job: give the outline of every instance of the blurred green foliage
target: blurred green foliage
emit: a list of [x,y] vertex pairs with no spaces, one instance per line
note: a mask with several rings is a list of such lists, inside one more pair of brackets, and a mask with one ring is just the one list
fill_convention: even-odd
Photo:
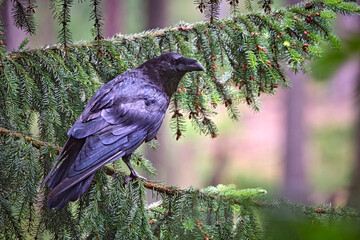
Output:
[[343,41],[343,46],[339,49],[332,48],[325,44],[324,43],[323,49],[323,53],[322,57],[317,59],[313,62],[312,67],[312,74],[316,79],[321,80],[326,80],[333,76],[338,69],[348,60],[354,57],[359,57],[360,51],[360,34],[357,34],[350,37]]
[[327,223],[324,221],[315,220],[307,216],[285,210],[280,212],[270,211],[265,215],[263,221],[266,222],[266,232],[270,239],[279,240],[356,240],[360,239],[360,226],[349,219],[345,219],[340,222],[333,221],[328,216],[323,218],[329,218]]
[[312,161],[311,164],[310,173],[313,185],[316,190],[316,192],[324,194],[329,193],[346,188],[349,180],[352,168],[354,156],[354,144],[352,144],[354,140],[354,132],[352,127],[348,126],[327,126],[317,129],[315,129],[311,144],[315,146],[315,156],[312,158],[319,161]]

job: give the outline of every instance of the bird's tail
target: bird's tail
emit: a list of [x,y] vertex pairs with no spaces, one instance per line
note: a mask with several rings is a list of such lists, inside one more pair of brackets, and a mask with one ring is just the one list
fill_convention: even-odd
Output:
[[[93,178],[94,174],[89,175],[80,180],[78,177],[78,182],[74,185],[75,181],[65,186],[62,182],[67,179],[69,170],[83,146],[85,142],[85,139],[78,139],[70,137],[64,146],[58,158],[56,163],[42,183],[41,188],[43,187],[46,182],[48,182],[48,187],[52,190],[48,197],[48,201],[47,204],[49,208],[54,208],[58,210],[62,208],[70,201],[74,201],[80,197],[88,188]],[[61,184],[61,188],[57,187]],[[67,188],[66,191],[62,189]],[[73,185],[70,188],[69,185]]]
[[50,194],[48,196],[48,200],[47,204],[49,208],[54,208],[58,210],[62,208],[70,201],[74,201],[84,194],[89,187],[96,171],[106,164],[112,162],[118,158],[123,156],[124,152],[121,151],[114,154],[110,157],[96,164],[82,172],[80,172],[76,175],[69,174],[69,172],[85,142],[85,139],[78,139],[70,137],[61,152],[55,165],[43,182],[42,187],[48,180],[48,185],[51,190]]
[[[62,208],[70,201],[74,201],[80,197],[89,187],[96,171],[106,164],[112,162],[122,155],[123,155],[123,152],[118,152],[106,160],[95,165],[83,172],[71,177],[65,177],[59,184],[54,187],[48,196],[48,201],[47,203],[49,208],[53,207],[58,210]],[[49,186],[52,186],[51,183],[50,181]]]
[[71,187],[63,191],[59,192],[52,190],[48,197],[47,206],[50,208],[54,208],[58,210],[62,209],[69,201],[74,201],[78,199],[82,194],[84,194],[89,187],[91,183],[94,176],[94,174],[93,174],[75,184]]

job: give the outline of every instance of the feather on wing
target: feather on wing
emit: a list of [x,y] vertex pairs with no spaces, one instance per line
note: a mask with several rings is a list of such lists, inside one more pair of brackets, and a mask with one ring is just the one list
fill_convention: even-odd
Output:
[[124,156],[132,153],[141,143],[152,139],[160,127],[170,100],[161,88],[142,79],[141,76],[135,76],[128,71],[101,87],[95,95],[86,106],[84,111],[69,131],[68,133],[69,139],[63,150],[58,158],[58,161],[45,180],[49,179],[49,186],[52,190],[48,198],[49,205],[59,208],[63,207],[68,201],[74,200],[84,193],[89,186],[94,173],[104,165]]

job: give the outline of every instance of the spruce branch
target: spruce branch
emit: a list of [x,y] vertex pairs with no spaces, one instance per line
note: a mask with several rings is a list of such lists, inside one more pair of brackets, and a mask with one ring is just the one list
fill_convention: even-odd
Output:
[[12,14],[13,19],[16,26],[17,27],[23,30],[32,35],[35,34],[36,30],[36,26],[33,15],[36,13],[34,1],[28,0],[12,0],[13,3]]
[[[150,38],[163,37],[167,32],[188,31],[193,29],[197,27],[197,24],[189,24],[185,25],[181,23],[179,26],[170,28],[157,30],[153,31],[148,31],[141,33],[130,35],[126,35],[118,34],[113,37],[114,38],[104,39],[100,42],[107,44],[111,44],[115,42],[119,42],[122,43],[134,41],[144,38]],[[32,49],[24,51],[12,52],[8,54],[8,57],[13,60],[16,60],[20,58],[25,54],[30,53],[41,51],[53,51],[64,50],[65,47],[62,45],[52,45],[54,46],[42,47],[36,49]],[[96,42],[80,42],[68,45],[67,44],[67,49],[72,50],[70,49],[91,48],[96,45]],[[123,49],[119,49],[119,51],[124,51]],[[134,62],[132,65],[135,66]]]
[[[279,86],[290,87],[290,82],[285,78],[284,71],[285,66],[297,72],[302,69],[305,61],[319,55],[320,44],[324,41],[335,45],[339,45],[329,26],[333,18],[322,17],[322,12],[341,12],[345,10],[354,14],[359,14],[359,7],[351,3],[336,5],[328,1],[314,0],[310,9],[306,3],[273,10],[269,13],[253,12],[222,20],[213,19],[213,23],[206,22],[191,24],[179,24],[178,26],[130,35],[118,35],[109,39],[101,39],[101,15],[98,7],[99,1],[93,2],[93,11],[92,16],[95,22],[96,41],[71,44],[57,45],[50,47],[14,52],[3,58],[7,60],[4,65],[6,72],[13,71],[15,65],[22,66],[22,76],[5,75],[6,84],[15,92],[22,88],[14,88],[13,85],[25,85],[23,78],[30,79],[35,83],[40,76],[48,82],[39,90],[45,97],[33,104],[33,99],[25,99],[27,110],[32,109],[44,114],[44,109],[57,109],[52,111],[46,111],[46,116],[41,116],[42,137],[55,138],[58,134],[53,126],[59,126],[65,121],[53,122],[48,120],[54,115],[65,116],[60,108],[52,105],[56,102],[61,101],[67,112],[74,112],[69,103],[75,101],[66,93],[69,91],[86,92],[86,100],[96,90],[94,82],[90,89],[84,82],[93,82],[98,79],[104,82],[129,69],[137,66],[162,52],[175,51],[198,60],[206,67],[206,72],[198,74],[190,74],[182,82],[172,101],[173,117],[170,125],[177,138],[184,132],[185,120],[180,114],[190,113],[193,125],[206,135],[217,136],[217,129],[211,118],[217,113],[216,106],[223,105],[227,108],[230,117],[237,120],[238,114],[235,103],[242,102],[246,103],[255,110],[259,110],[260,94],[274,94]],[[62,5],[62,9],[57,15],[57,19],[67,19],[66,14],[69,6]],[[63,21],[63,39],[68,39],[66,34],[67,22]],[[16,119],[16,115],[8,111],[4,115]],[[215,4],[219,2],[200,1],[199,4]],[[70,81],[65,84],[63,79],[75,79]],[[77,88],[65,87],[77,84]],[[15,98],[4,102],[15,102]],[[41,67],[33,63],[34,59]],[[202,92],[199,97],[193,95]],[[77,81],[82,82],[82,86],[78,85]],[[65,51],[67,58],[63,60]],[[41,81],[37,85],[44,85]],[[44,127],[47,123],[51,126]]]
[[[0,127],[0,135],[9,135],[17,139],[23,139],[27,142],[32,144],[35,148],[39,149],[44,146],[52,148],[58,153],[61,152],[62,148],[51,143],[41,141],[26,135],[10,130]],[[189,193],[193,191],[200,193],[199,190],[193,189],[188,190],[184,190],[176,188],[163,185],[155,182],[149,181],[143,181],[145,188],[161,193],[171,196],[180,196]],[[214,192],[214,187],[209,187],[210,190],[205,191],[208,193],[201,193],[203,197],[207,197],[211,199],[215,199],[219,196],[218,194],[222,192],[227,192],[224,190],[232,190],[232,185],[228,186],[220,187],[220,191],[216,189]],[[115,169],[107,166],[104,166],[106,175],[117,177],[118,176],[126,177],[126,174]],[[327,214],[331,213],[334,209],[327,207],[308,207],[312,212],[320,214]],[[269,203],[257,200],[250,201],[257,206],[261,207],[272,208],[277,206],[278,204]],[[222,196],[223,200],[232,201],[236,204],[241,204],[241,202],[231,197]],[[354,216],[358,216],[360,213],[352,212],[351,214]],[[336,212],[341,215],[343,213],[340,209]]]
[[[24,234],[24,232],[21,227],[19,221],[14,218],[13,213],[12,207],[11,204],[0,194],[0,204],[2,212],[4,212],[6,216],[11,224],[10,226],[6,226],[8,227],[11,229],[12,229],[18,239],[25,239]],[[9,234],[6,236],[10,238],[14,237],[12,233],[11,234],[12,231],[9,231]]]
[[[35,148],[39,149],[44,146],[53,148],[57,153],[61,153],[62,148],[51,143],[41,141],[26,135],[13,131],[0,127],[0,134],[6,135],[10,135],[16,139],[20,139],[21,138],[25,140],[27,142],[32,144]],[[169,187],[150,181],[144,181],[144,184],[145,188],[169,195],[183,194],[183,191],[178,189]],[[126,174],[118,171],[113,168],[106,166],[105,167],[105,171],[107,175],[112,176],[117,176],[119,175],[125,178]]]
[[34,147],[39,149],[39,148],[43,146],[50,147],[54,149],[59,153],[60,152],[62,148],[50,143],[44,142],[31,137],[20,133],[9,130],[5,128],[0,127],[0,134],[7,134],[12,136],[16,139],[18,139],[23,138],[26,142],[31,143]]
[[[234,17],[237,13],[238,15],[238,10],[239,0],[226,0],[230,6],[231,12],[231,13]],[[245,7],[248,9],[246,10],[252,11],[252,9],[251,0],[246,0],[245,5]]]
[[[71,32],[69,28],[69,24],[71,20],[70,10],[73,3],[73,0],[64,0],[61,4],[61,8],[57,15],[54,15],[54,18],[57,18],[58,22],[61,26],[61,28],[58,35],[58,39],[59,39],[64,48],[64,50],[66,50],[68,45],[72,42],[72,36]],[[53,6],[53,13],[57,14],[56,13],[54,5]],[[55,1],[55,3],[52,4],[56,4],[56,1],[52,0]]]
[[100,40],[103,39],[102,30],[103,22],[102,22],[103,20],[101,8],[101,0],[92,0],[91,3],[92,11],[90,16],[90,20],[94,20],[94,24],[93,25],[95,33],[95,38],[100,51]]
[[[32,144],[35,148],[39,149],[44,146],[52,148],[58,153],[60,153],[62,149],[62,148],[51,143],[46,142],[38,140],[29,136],[4,128],[0,127],[0,135],[9,135],[15,138],[15,139],[19,139],[21,138],[25,140],[27,142]],[[185,194],[188,190],[181,190],[173,187],[169,187],[161,184],[150,181],[143,181],[144,183],[144,187],[148,189],[153,190],[157,192],[172,196]],[[124,179],[126,176],[126,174],[118,171],[113,168],[106,166],[105,167],[105,173],[110,176],[122,176]],[[213,199],[217,197],[216,195],[208,194],[204,194],[204,197],[209,197]],[[261,204],[258,201],[257,204]],[[240,202],[237,203],[240,204]]]
[[214,19],[218,19],[220,7],[220,4],[221,0],[210,0],[206,3],[207,5],[206,10],[206,15],[210,22],[210,24],[212,24],[214,23]]
[[[0,135],[10,136],[0,138],[7,143],[0,144],[2,165],[0,187],[6,187],[0,194],[0,213],[9,228],[5,230],[0,230],[0,236],[10,238],[16,237],[20,239],[44,235],[63,236],[67,235],[80,238],[99,237],[106,239],[113,239],[120,237],[131,239],[151,239],[155,237],[178,236],[183,239],[187,230],[191,230],[191,239],[196,239],[207,234],[211,237],[228,239],[232,236],[245,237],[253,239],[262,239],[265,233],[256,213],[265,213],[269,211],[277,213],[287,212],[297,216],[304,216],[312,221],[318,221],[324,224],[338,222],[348,219],[357,223],[360,216],[358,211],[345,208],[334,208],[329,205],[318,207],[297,205],[283,200],[277,200],[255,199],[265,190],[257,189],[236,189],[235,185],[220,185],[199,190],[191,187],[187,189],[180,189],[163,185],[149,181],[134,181],[124,188],[123,181],[119,176],[125,177],[124,173],[119,172],[113,168],[105,167],[105,173],[114,177],[108,179],[105,174],[95,174],[96,178],[88,192],[78,201],[58,212],[47,208],[43,194],[39,193],[38,184],[41,180],[41,172],[48,172],[52,150],[60,151],[62,149],[53,145],[7,129],[0,128]],[[160,193],[161,201],[147,206],[145,188]],[[36,195],[32,198],[26,197],[27,187]],[[35,156],[24,157],[24,152],[36,152]],[[12,184],[6,184],[8,177],[12,175]],[[34,225],[28,230],[29,224]],[[46,187],[45,194],[49,194]],[[24,144],[25,141],[32,144]],[[44,145],[50,149],[43,148]]]
[[[139,39],[148,38],[153,38],[162,37],[168,33],[181,32],[190,32],[194,29],[205,28],[211,27],[208,23],[204,23],[186,24],[182,23],[179,26],[168,28],[150,31],[144,31],[146,32],[130,35],[123,35],[119,34],[109,39],[105,39],[101,41],[110,44],[113,42],[127,42],[134,41]],[[306,4],[301,4],[303,5],[291,6],[284,8],[280,8],[270,16],[267,16],[267,19],[277,22],[281,21],[286,15],[287,11],[294,12],[298,13],[299,15],[306,16],[303,12],[312,12],[307,9]],[[13,52],[9,54],[9,57],[14,60],[21,57],[24,52],[43,51],[61,50],[65,47],[61,45],[54,45],[54,46],[43,48],[33,49],[25,51]],[[218,23],[231,24],[236,22],[241,21],[245,18],[250,17],[255,15],[252,12],[247,14],[243,14],[237,17],[230,19],[225,19],[218,21]],[[341,12],[343,9],[339,5],[337,9],[331,4],[326,5],[323,1],[313,1],[313,8],[322,9],[324,5],[329,6],[335,11]],[[90,42],[86,43],[82,42],[68,45],[68,49],[76,49],[86,47],[92,47],[98,42]],[[65,6],[61,13],[63,15],[63,19],[68,19],[71,17],[66,18],[68,11],[63,10],[69,8],[69,4],[64,1]],[[359,7],[353,4],[352,5],[351,14],[359,14],[360,12]],[[327,31],[323,27],[319,22],[314,23],[326,34]],[[65,27],[68,22],[61,20],[60,23],[64,23]],[[281,37],[283,38],[284,33],[283,31]],[[250,28],[247,30],[252,32]],[[313,30],[318,31],[317,28]],[[72,3],[72,1],[66,0]],[[267,25],[271,28],[271,25]],[[302,12],[299,11],[300,8]]]
[[[39,191],[38,183],[49,170],[56,154],[61,148],[49,143],[60,143],[66,140],[65,132],[83,110],[86,103],[101,85],[119,74],[144,62],[164,52],[175,51],[198,60],[208,69],[200,74],[189,74],[184,77],[172,102],[172,127],[174,132],[183,132],[185,118],[189,118],[198,131],[216,137],[216,127],[212,118],[217,112],[217,107],[224,104],[232,118],[237,119],[236,105],[240,102],[247,103],[257,110],[260,94],[274,94],[277,87],[291,85],[284,77],[284,67],[300,71],[305,61],[320,55],[320,42],[327,42],[338,48],[342,45],[333,33],[331,24],[337,13],[346,14],[359,14],[359,6],[346,0],[316,0],[280,9],[268,9],[270,0],[259,0],[267,11],[245,13],[230,19],[217,20],[216,14],[212,14],[212,22],[189,24],[182,23],[177,26],[130,35],[117,35],[109,40],[95,37],[94,41],[71,44],[65,31],[59,34],[60,44],[54,46],[8,53],[0,41],[0,126],[1,143],[0,148],[0,214],[7,229],[0,229],[0,239],[24,238],[58,237],[118,239],[164,239],[176,236],[180,239],[212,238],[217,239],[235,239],[239,238],[264,239],[263,221],[258,220],[256,210],[282,212],[289,210],[294,213],[322,223],[339,222],[345,219],[358,223],[359,215],[356,211],[344,208],[336,209],[328,205],[316,208],[303,206],[279,200],[254,199],[261,193],[261,189],[238,189],[230,185],[204,188],[200,190],[194,188],[180,189],[150,181],[134,181],[124,188],[123,181],[125,174],[117,170],[120,161],[114,162],[112,167],[104,167],[86,194],[76,202],[59,212],[46,209],[46,198]],[[73,3],[68,0],[50,0],[51,8],[62,29],[68,29],[70,16],[64,9],[70,10],[71,4],[64,7],[63,3]],[[145,187],[161,194],[162,199],[157,206],[146,206]],[[101,36],[101,14],[94,5],[92,10],[99,14],[94,19],[94,36]],[[134,154],[131,161],[147,168],[148,164],[140,154]],[[39,128],[39,140],[28,136],[35,120]],[[26,6],[35,2],[31,0],[18,0]],[[250,8],[252,0],[245,0]],[[205,0],[202,3],[220,2]],[[235,5],[239,1],[228,1]],[[45,195],[50,190],[45,188]]]
[[271,4],[274,2],[271,0],[259,0],[258,2],[260,6],[261,4],[261,8],[263,8],[265,13],[270,13],[271,11]]

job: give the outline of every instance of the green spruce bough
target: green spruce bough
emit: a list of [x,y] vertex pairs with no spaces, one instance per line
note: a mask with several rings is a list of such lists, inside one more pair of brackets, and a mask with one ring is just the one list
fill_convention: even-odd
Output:
[[[336,209],[326,206],[317,208],[298,205],[284,201],[268,200],[261,197],[267,191],[260,189],[238,190],[234,185],[210,187],[201,190],[193,189],[179,189],[136,180],[124,188],[122,174],[112,168],[106,168],[98,173],[88,193],[59,212],[47,208],[45,202],[48,189],[39,192],[39,185],[50,169],[60,149],[54,145],[63,145],[67,131],[82,111],[86,103],[102,84],[123,72],[165,52],[174,51],[199,60],[206,69],[204,73],[194,73],[183,79],[176,94],[172,99],[170,125],[177,139],[183,135],[185,121],[191,121],[198,132],[217,137],[217,128],[211,117],[216,116],[218,106],[223,105],[227,108],[229,116],[236,120],[238,116],[237,103],[248,104],[252,109],[258,110],[261,94],[274,94],[279,86],[289,87],[290,83],[284,75],[284,66],[295,71],[306,70],[306,61],[321,56],[320,44],[326,43],[335,48],[341,48],[341,43],[332,31],[332,23],[338,13],[347,15],[359,14],[359,8],[355,2],[338,0],[312,1],[285,8],[271,9],[270,1],[261,1],[262,12],[251,11],[252,7],[251,1],[246,1],[249,12],[245,14],[237,14],[237,1],[230,1],[234,14],[232,18],[220,20],[216,19],[217,1],[197,1],[199,9],[207,13],[210,21],[192,24],[182,23],[176,26],[132,35],[117,35],[110,39],[102,39],[102,17],[99,0],[91,0],[95,41],[72,43],[69,29],[71,1],[67,0],[50,1],[54,15],[60,26],[59,38],[60,44],[36,49],[26,49],[26,41],[21,45],[19,51],[8,53],[5,49],[2,24],[0,24],[0,191],[0,239],[77,239],[287,239],[289,232],[309,239],[317,239],[307,229],[311,226],[317,234],[326,236],[353,239],[358,238],[359,212],[347,209]],[[33,2],[14,1],[14,19],[18,27],[34,35],[36,28],[32,18],[35,11]],[[132,158],[144,169],[154,172],[150,162],[137,153]],[[158,196],[159,201],[148,206],[145,188],[153,188],[153,194]],[[40,134],[35,138],[30,138],[35,120]],[[116,163],[110,167],[118,168]]]

